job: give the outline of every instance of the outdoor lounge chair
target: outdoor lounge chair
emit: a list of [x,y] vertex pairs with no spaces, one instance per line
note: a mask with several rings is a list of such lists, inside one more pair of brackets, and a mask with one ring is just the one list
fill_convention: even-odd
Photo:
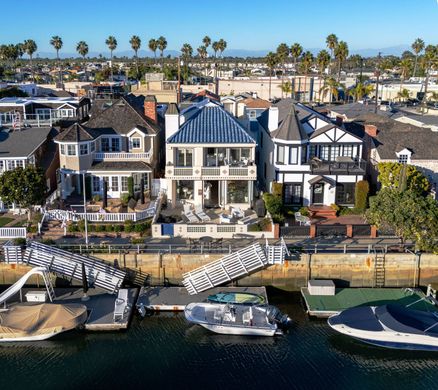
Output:
[[211,219],[203,210],[201,205],[196,205],[195,208],[194,214],[203,222],[207,222],[211,220]]
[[310,224],[310,219],[308,217],[304,216],[299,212],[295,212],[295,218],[296,222],[299,222],[300,226],[303,225],[309,226],[311,223]]
[[238,218],[243,218],[245,216],[243,211],[238,207],[234,208],[235,207],[231,207],[231,213],[235,218],[240,219]]
[[200,221],[199,220],[198,218],[193,212],[190,204],[184,204],[183,206],[184,210],[183,213],[186,218],[192,223],[196,223]]

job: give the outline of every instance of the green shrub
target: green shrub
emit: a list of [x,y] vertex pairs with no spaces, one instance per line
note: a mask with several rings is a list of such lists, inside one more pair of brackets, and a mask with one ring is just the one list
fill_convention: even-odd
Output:
[[40,242],[43,244],[48,245],[55,245],[55,241],[52,239],[44,239]]
[[339,215],[341,208],[342,207],[336,204],[331,204],[330,206],[332,210],[336,211],[336,214]]
[[22,246],[26,245],[26,239],[24,238],[14,238],[13,241],[14,245],[18,246]]
[[78,229],[80,232],[84,232],[85,230],[85,220],[79,220],[77,224],[78,228]]
[[134,231],[137,233],[143,233],[146,229],[145,225],[143,224],[138,224],[134,225]]
[[103,224],[99,224],[97,225],[96,226],[96,232],[104,232],[105,230],[105,225]]
[[263,231],[263,230],[260,225],[259,223],[254,223],[256,224],[252,224],[248,226],[248,232],[258,232]]
[[122,228],[123,226],[119,224],[115,224],[117,225],[113,225],[114,228],[114,232],[118,233],[122,231]]
[[125,192],[124,194],[123,192],[120,198],[120,199],[122,203],[122,204],[126,206],[128,203],[130,198],[129,193]]
[[128,194],[129,198],[133,198],[134,194],[134,181],[132,176],[129,176],[127,180],[128,188]]
[[132,220],[128,220],[126,221],[125,222],[124,227],[124,231],[128,233],[130,233],[134,231],[134,224]]
[[68,224],[67,231],[71,233],[76,232],[80,231],[79,230],[77,224],[73,223],[69,225]]
[[357,182],[355,188],[355,208],[362,211],[366,210],[369,191],[369,184],[366,180],[362,180]]
[[263,219],[258,223],[262,231],[268,230],[269,226],[270,228],[271,222],[268,218],[265,218]]
[[271,215],[277,215],[282,214],[283,203],[281,198],[268,193],[264,193],[266,194],[263,194],[263,200],[264,198],[266,208]]
[[34,234],[38,232],[38,227],[34,225],[29,225],[27,229],[28,233],[30,233]]
[[308,207],[303,206],[303,207],[300,208],[299,211],[302,216],[309,216],[310,212],[309,214],[309,210]]
[[144,244],[144,239],[142,238],[131,238],[131,243],[134,244]]
[[97,195],[94,195],[92,199],[93,199],[94,202],[100,202],[102,199],[100,195],[99,194],[95,194]]
[[285,219],[284,215],[280,214],[276,214],[272,215],[273,222],[276,223],[283,225],[282,224],[284,223]]
[[113,232],[114,230],[114,225],[110,224],[106,224],[105,227],[105,231],[108,232]]
[[283,196],[283,183],[273,182],[272,185],[272,195],[276,196],[277,197],[282,198]]

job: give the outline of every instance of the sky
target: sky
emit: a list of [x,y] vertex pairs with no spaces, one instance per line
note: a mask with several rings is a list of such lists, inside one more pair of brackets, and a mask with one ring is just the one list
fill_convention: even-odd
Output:
[[92,53],[106,53],[105,39],[110,35],[115,35],[119,45],[115,53],[130,50],[129,40],[132,35],[139,35],[143,42],[142,48],[146,49],[148,39],[164,35],[168,42],[168,49],[179,50],[184,42],[190,43],[195,50],[201,43],[203,36],[208,35],[214,40],[222,38],[228,42],[228,49],[263,50],[274,50],[281,41],[290,44],[299,41],[306,49],[325,48],[325,37],[332,32],[348,43],[351,51],[370,48],[377,49],[401,45],[410,45],[416,37],[421,37],[428,43],[438,44],[437,24],[438,20],[438,0],[278,0],[274,1],[258,0],[221,0],[217,1],[185,0],[75,0],[71,2],[61,2],[57,0],[24,0],[20,1],[0,0],[1,17],[0,30],[0,43],[16,43],[31,38],[37,42],[39,52],[54,52],[49,42],[52,35],[62,36],[64,44],[61,52],[74,54],[77,41],[83,40],[87,42]]

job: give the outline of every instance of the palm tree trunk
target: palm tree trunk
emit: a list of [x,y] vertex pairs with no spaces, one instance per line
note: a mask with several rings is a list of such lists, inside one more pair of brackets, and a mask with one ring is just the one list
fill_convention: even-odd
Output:
[[426,69],[426,73],[425,86],[424,95],[421,104],[421,112],[423,115],[426,111],[427,97],[428,89],[428,85],[430,73],[428,67]]
[[418,54],[416,54],[415,59],[414,66],[413,77],[416,77],[417,63],[418,58]]
[[34,68],[33,69],[32,55],[30,55],[30,62],[32,77],[32,82],[35,83]]
[[135,51],[135,55],[136,71],[136,79],[138,82],[138,74],[139,76],[138,67],[138,58],[137,51]]
[[113,52],[111,49],[110,54],[111,52],[110,58],[111,56],[110,64],[110,68],[111,82],[113,82],[113,62],[112,64],[113,60]]
[[272,74],[272,70],[271,68],[269,79],[269,100],[271,100],[271,82]]

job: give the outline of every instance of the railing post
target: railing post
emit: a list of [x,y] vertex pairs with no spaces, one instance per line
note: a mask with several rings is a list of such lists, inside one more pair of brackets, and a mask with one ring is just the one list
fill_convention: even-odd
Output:
[[314,253],[317,254],[317,245],[319,244],[315,244],[314,247]]
[[347,244],[344,244],[344,254],[348,253],[347,252]]

